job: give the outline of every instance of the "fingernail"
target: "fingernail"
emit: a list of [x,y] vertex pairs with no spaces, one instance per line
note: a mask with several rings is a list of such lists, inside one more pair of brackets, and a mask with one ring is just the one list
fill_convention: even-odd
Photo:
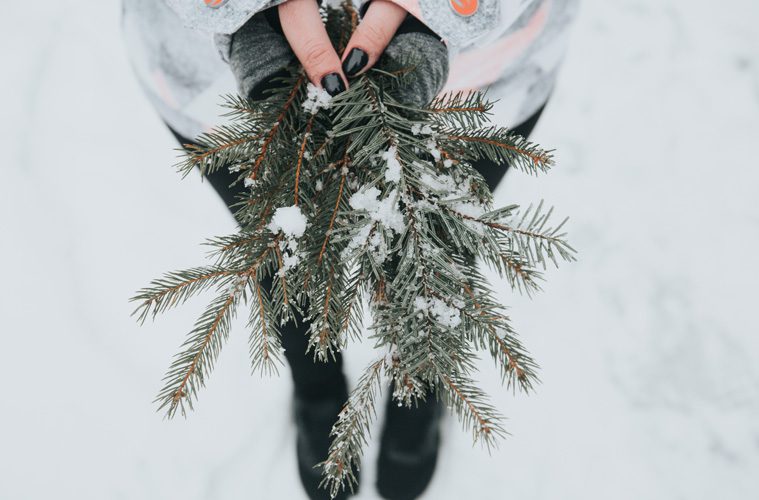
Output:
[[368,62],[368,54],[360,48],[353,48],[343,62],[342,67],[344,72],[348,77],[353,76],[363,69]]
[[338,94],[346,90],[345,84],[339,74],[335,72],[328,74],[322,78],[321,83],[322,87],[333,97]]

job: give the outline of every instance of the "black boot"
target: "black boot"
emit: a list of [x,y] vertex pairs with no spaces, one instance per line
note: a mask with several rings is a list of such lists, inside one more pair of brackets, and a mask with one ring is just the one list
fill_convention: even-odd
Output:
[[[307,399],[296,396],[294,400],[294,417],[296,428],[296,449],[299,474],[304,488],[310,500],[326,500],[330,498],[328,491],[319,487],[322,477],[321,468],[314,466],[327,458],[329,447],[331,440],[329,435],[340,411],[347,398],[347,392],[344,387],[337,394],[321,397],[317,399]],[[348,498],[348,494],[341,491],[335,498],[341,500]]]
[[431,393],[425,402],[420,401],[418,406],[410,408],[398,407],[396,402],[389,398],[385,423],[381,439],[381,446],[378,461],[377,490],[383,498],[393,500],[411,500],[417,498],[426,488],[430,482],[436,465],[440,440],[440,422],[444,407]]

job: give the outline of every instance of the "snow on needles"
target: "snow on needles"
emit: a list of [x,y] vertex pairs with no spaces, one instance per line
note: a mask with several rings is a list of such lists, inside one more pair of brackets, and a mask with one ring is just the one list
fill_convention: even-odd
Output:
[[429,124],[419,123],[415,123],[411,128],[411,132],[414,136],[425,135],[429,135],[433,134],[433,131]]
[[[298,248],[297,239],[304,235],[308,223],[305,216],[297,205],[282,207],[277,208],[268,225],[267,228],[276,234],[280,232],[285,236],[278,243],[281,254],[280,267],[276,274],[284,278],[286,272],[290,269],[294,268],[301,260],[301,254]],[[277,242],[270,242],[270,245],[277,245]]]
[[435,297],[430,298],[416,297],[414,302],[415,310],[425,314],[431,314],[437,322],[450,328],[456,328],[461,322],[460,311],[456,307],[450,306],[443,301]]
[[384,199],[379,200],[380,190],[375,187],[369,187],[371,188],[359,190],[350,197],[349,204],[354,210],[366,210],[372,219],[380,222],[385,226],[399,233],[405,228],[404,218],[398,207],[397,190],[393,189]]
[[299,238],[304,234],[307,226],[307,220],[305,216],[297,205],[286,207],[281,207],[277,208],[267,227],[274,233],[281,231],[288,237]]
[[472,199],[471,190],[472,178],[465,178],[461,182],[457,182],[452,176],[443,174],[433,175],[426,172],[420,176],[420,180],[424,186],[433,191],[437,194],[440,200],[453,209],[462,214],[470,217],[477,218],[481,217],[486,211],[486,206]]
[[[405,228],[404,218],[399,208],[397,190],[393,188],[384,199],[378,199],[381,193],[379,189],[374,187],[364,187],[349,197],[348,203],[355,210],[365,210],[372,221],[378,222],[392,232],[401,233]],[[388,250],[383,231],[374,231],[375,223],[366,223],[355,233],[342,252],[345,259],[356,249],[366,245],[378,263],[384,262],[388,255]]]
[[385,178],[386,182],[397,182],[400,180],[401,172],[401,165],[398,159],[397,148],[393,145],[388,148],[381,156],[386,163]]
[[321,109],[326,109],[330,107],[332,98],[326,90],[316,86],[309,82],[307,85],[307,96],[302,105],[303,109],[311,114],[315,114]]

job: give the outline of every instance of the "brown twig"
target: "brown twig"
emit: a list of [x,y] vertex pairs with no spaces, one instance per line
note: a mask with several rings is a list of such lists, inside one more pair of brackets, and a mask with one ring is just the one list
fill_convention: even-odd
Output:
[[327,319],[329,312],[329,304],[331,296],[332,286],[332,276],[333,270],[331,267],[330,271],[329,280],[327,284],[323,316],[323,320],[325,324],[319,334],[319,343],[322,350],[324,347],[325,340],[327,336]]
[[223,144],[199,154],[194,153],[203,147],[195,144],[184,144],[183,147],[192,155],[191,160],[196,164],[197,164],[203,161],[208,157],[219,152],[245,143],[254,141],[260,138],[260,135],[256,135],[252,136],[248,136]]
[[447,136],[447,139],[452,140],[460,140],[466,142],[476,142],[488,144],[515,152],[522,155],[530,158],[536,167],[541,165],[544,166],[551,163],[550,157],[543,155],[538,155],[521,148],[508,144],[486,138],[465,136]]
[[[154,303],[159,300],[167,294],[175,292],[180,289],[191,285],[196,282],[208,279],[216,278],[214,277],[236,274],[230,271],[215,271],[183,282],[170,288],[163,290],[143,303],[141,307],[149,307],[149,305]],[[167,307],[173,306],[178,298],[178,296],[174,296]]]
[[485,106],[479,105],[481,106],[465,107],[448,107],[444,108],[430,109],[431,112],[436,113],[472,112],[478,112],[483,113],[487,111]]
[[254,271],[253,278],[255,283],[255,287],[259,304],[259,311],[262,331],[263,341],[264,346],[263,353],[264,359],[268,361],[269,357],[269,351],[268,332],[266,326],[265,311],[262,294],[260,289],[260,285],[257,280],[256,271]]
[[314,113],[309,120],[303,135],[303,139],[300,147],[296,169],[295,179],[294,194],[294,205],[298,205],[299,184],[300,174],[303,158],[305,151],[306,146],[314,120],[316,116]]
[[282,255],[280,250],[279,245],[275,245],[274,249],[278,260],[278,265],[279,267],[278,274],[281,280],[281,284],[283,291],[283,301],[285,306],[289,305],[288,304],[287,288]]
[[[489,334],[496,342],[507,359],[508,371],[513,370],[519,380],[524,380],[526,377],[526,373],[525,369],[521,368],[516,360],[516,356],[511,353],[511,351],[503,340],[497,334],[491,324],[486,326]],[[470,287],[466,284],[462,283],[464,290],[469,294],[473,301],[475,308],[480,310],[480,316],[486,316]]]
[[270,130],[262,146],[261,151],[254,164],[253,170],[249,177],[254,180],[255,180],[261,164],[273,139],[286,115],[288,110],[295,98],[301,85],[304,81],[305,75],[301,75],[297,80],[284,105],[274,124]]
[[477,408],[470,401],[447,376],[443,375],[442,377],[446,383],[454,392],[468,407],[470,411],[478,421],[482,432],[489,435],[491,431],[490,423],[487,419],[483,418]]
[[188,369],[172,397],[173,405],[176,405],[182,397],[186,395],[185,388],[191,376],[195,371],[199,360],[216,331],[224,316],[229,308],[233,303],[235,299],[235,294],[230,294],[215,318],[204,339],[198,352],[194,357]]
[[330,219],[330,222],[327,230],[325,233],[325,238],[322,246],[317,260],[317,264],[320,264],[326,249],[334,224],[339,209],[339,205],[342,198],[342,194],[346,177],[344,173],[341,177],[341,181],[339,187],[338,195],[336,201],[334,210]]

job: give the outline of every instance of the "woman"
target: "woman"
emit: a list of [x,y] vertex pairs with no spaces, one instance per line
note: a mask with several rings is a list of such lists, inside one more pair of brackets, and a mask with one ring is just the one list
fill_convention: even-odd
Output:
[[[576,0],[379,0],[355,2],[362,19],[341,55],[335,51],[322,24],[316,0],[124,0],[124,28],[133,63],[145,91],[177,139],[184,144],[218,123],[218,95],[235,91],[252,99],[260,99],[285,66],[297,57],[312,83],[334,95],[346,89],[351,78],[382,62],[383,53],[400,59],[410,55],[417,60],[413,82],[401,90],[403,100],[421,106],[441,92],[490,87],[489,99],[500,99],[494,108],[494,115],[527,137],[536,123],[551,92],[566,42],[568,27],[576,9]],[[320,473],[312,467],[327,456],[329,432],[348,393],[340,355],[334,363],[315,363],[306,355],[308,325],[300,322],[282,328],[282,343],[293,376],[298,465],[302,483],[310,498],[328,498],[318,487]],[[415,499],[429,484],[438,458],[440,406],[432,399],[412,410],[389,403],[379,453],[377,489],[385,499]],[[222,168],[208,178],[228,206],[234,203],[238,188],[229,187],[236,177]],[[498,185],[508,166],[481,160],[477,166],[492,190]]]

